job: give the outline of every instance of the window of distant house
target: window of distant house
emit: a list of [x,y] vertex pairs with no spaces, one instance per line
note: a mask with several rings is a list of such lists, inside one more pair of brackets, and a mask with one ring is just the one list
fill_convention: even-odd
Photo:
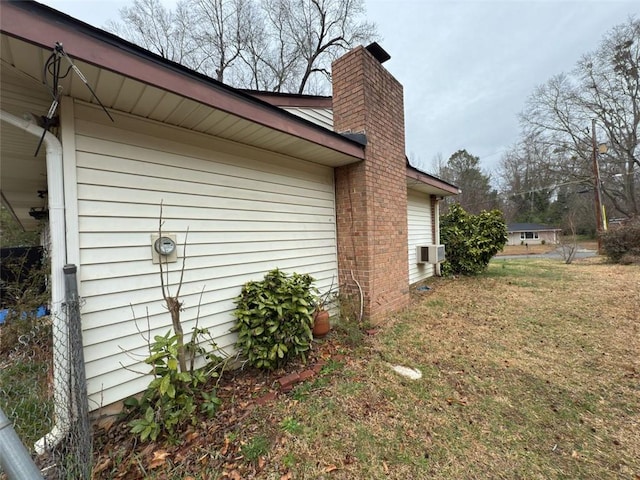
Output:
[[531,239],[538,239],[539,237],[537,232],[521,232],[520,237],[522,240]]

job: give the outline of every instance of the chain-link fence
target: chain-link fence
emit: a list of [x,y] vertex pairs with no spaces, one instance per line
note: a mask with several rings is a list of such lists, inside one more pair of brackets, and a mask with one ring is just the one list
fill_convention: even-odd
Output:
[[[89,479],[91,475],[92,457],[90,424],[88,414],[80,317],[80,300],[77,293],[76,266],[65,266],[65,301],[61,311],[49,313],[42,308],[27,312],[6,308],[0,331],[0,407],[12,423],[22,442],[29,451],[45,479]],[[7,477],[0,472],[0,478]]]

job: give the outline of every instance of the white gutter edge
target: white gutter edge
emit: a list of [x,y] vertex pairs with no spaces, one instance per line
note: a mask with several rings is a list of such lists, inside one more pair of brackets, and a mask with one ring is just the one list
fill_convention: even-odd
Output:
[[[70,400],[69,388],[70,373],[62,367],[70,363],[67,316],[63,306],[65,297],[63,268],[66,262],[65,216],[62,145],[52,133],[46,131],[43,141],[46,151],[50,243],[49,256],[51,267],[51,307],[53,338],[54,425],[51,431],[35,443],[35,450],[40,455],[60,442],[69,430],[70,421],[68,404]],[[45,130],[33,123],[31,118],[27,119],[17,117],[0,109],[0,120],[10,124],[40,138]]]

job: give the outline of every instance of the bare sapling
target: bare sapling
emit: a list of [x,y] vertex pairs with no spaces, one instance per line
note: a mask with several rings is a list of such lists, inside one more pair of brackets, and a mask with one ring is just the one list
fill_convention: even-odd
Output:
[[[182,303],[179,298],[180,292],[183,282],[186,259],[186,253],[187,239],[189,230],[187,227],[183,247],[182,263],[180,271],[180,278],[176,288],[175,294],[171,296],[169,285],[169,269],[165,258],[165,267],[163,270],[163,262],[162,255],[159,261],[160,277],[162,294],[167,308],[171,316],[172,324],[175,333],[177,337],[177,344],[179,368],[181,372],[187,372],[188,370],[184,340],[184,334],[181,322]],[[163,205],[161,201],[158,230],[158,236],[162,238],[163,214]]]
[[577,239],[575,223],[575,212],[572,212],[567,215],[565,229],[569,230],[570,234],[563,234],[560,241],[562,254],[565,264],[571,264],[577,252]]

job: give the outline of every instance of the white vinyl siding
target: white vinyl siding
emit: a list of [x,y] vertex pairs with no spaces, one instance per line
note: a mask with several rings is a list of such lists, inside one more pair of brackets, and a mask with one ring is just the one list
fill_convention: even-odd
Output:
[[508,232],[507,243],[509,245],[522,245],[526,244],[535,245],[540,244],[544,241],[545,244],[550,244],[552,245],[558,243],[558,230],[541,230],[539,231],[528,231]]
[[83,298],[82,317],[88,385],[92,409],[107,405],[143,390],[151,379],[133,372],[147,370],[140,360],[147,352],[146,334],[164,334],[169,330],[171,321],[162,301],[158,265],[151,262],[151,234],[158,232],[161,201],[163,205],[163,232],[177,234],[178,262],[169,264],[170,292],[175,292],[186,244],[186,259],[183,285],[180,296],[184,306],[182,317],[185,332],[190,332],[199,313],[198,327],[209,328],[221,348],[233,346],[236,336],[228,332],[233,324],[234,299],[246,281],[262,279],[265,272],[277,267],[289,272],[309,273],[317,280],[317,286],[327,288],[337,273],[334,185],[332,168],[278,155],[127,115],[114,114],[114,124],[98,108],[77,102],[75,114],[80,273],[80,293]]
[[427,278],[434,275],[434,265],[430,264],[420,264],[416,263],[416,247],[419,245],[428,245],[433,244],[432,231],[431,203],[429,194],[409,189],[408,192],[408,227],[409,281],[410,285],[414,284]]
[[332,131],[333,129],[333,113],[332,109],[328,108],[295,107],[283,107],[283,109],[297,116],[305,119]]

